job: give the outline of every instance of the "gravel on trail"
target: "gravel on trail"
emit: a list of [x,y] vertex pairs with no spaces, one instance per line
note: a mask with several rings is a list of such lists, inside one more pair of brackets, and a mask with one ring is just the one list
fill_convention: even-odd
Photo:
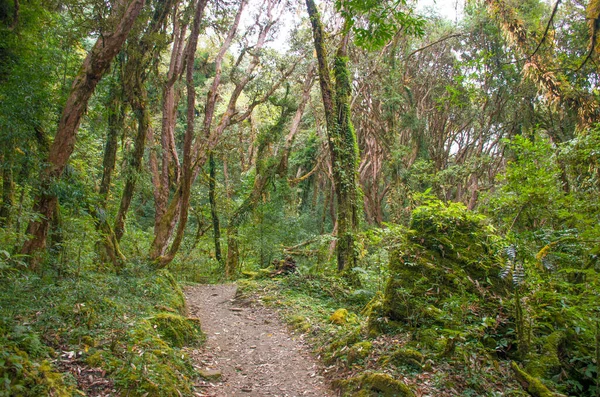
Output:
[[202,348],[191,351],[197,370],[207,377],[216,379],[201,381],[196,388],[196,395],[204,397],[234,397],[243,396],[298,397],[302,396],[321,397],[330,397],[338,395],[332,391],[324,377],[320,375],[320,365],[311,355],[301,336],[292,335],[273,311],[259,304],[251,304],[236,301],[236,284],[191,286],[185,290],[190,315],[200,318],[202,328],[208,338]]

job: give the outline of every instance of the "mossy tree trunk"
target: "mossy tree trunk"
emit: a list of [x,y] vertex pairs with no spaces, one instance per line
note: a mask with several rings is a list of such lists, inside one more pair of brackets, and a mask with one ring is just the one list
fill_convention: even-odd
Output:
[[29,223],[27,232],[32,237],[22,246],[21,253],[30,256],[30,262],[34,265],[40,260],[39,255],[46,245],[49,223],[53,216],[57,201],[57,197],[52,186],[60,177],[73,151],[80,122],[89,100],[94,91],[96,86],[109,67],[113,59],[119,51],[144,5],[145,0],[133,0],[128,2],[118,3],[110,17],[114,23],[114,29],[103,34],[96,42],[84,61],[80,70],[73,83],[59,122],[56,135],[50,149],[47,160],[48,166],[43,169],[40,176],[41,186],[36,198],[33,211],[41,215]]
[[[103,157],[103,172],[99,192],[101,199],[97,207],[92,207],[91,211],[95,224],[96,228],[100,233],[101,237],[97,244],[97,251],[102,261],[112,263],[117,269],[122,267],[125,260],[124,256],[120,250],[119,243],[109,222],[106,210],[106,204],[110,190],[112,178],[116,164],[116,159],[118,144],[118,139],[124,128],[125,114],[125,105],[123,101],[123,96],[118,87],[118,83],[121,79],[117,77],[115,83],[111,85],[107,107],[108,109],[108,129],[105,147]],[[122,70],[119,64],[114,70],[118,77]]]
[[324,33],[319,13],[313,0],[305,0],[312,27],[314,43],[317,57],[321,91],[326,118],[329,148],[333,171],[333,176],[337,202],[337,262],[339,271],[354,267],[357,259],[354,248],[355,236],[359,223],[359,194],[357,184],[357,171],[359,156],[357,140],[350,116],[351,81],[348,66],[347,50],[349,39],[349,33],[345,32],[334,58],[333,76],[335,84],[332,84],[328,58],[325,50]]
[[216,166],[214,158],[214,154],[211,152],[209,156],[209,199],[211,210],[211,214],[213,229],[213,235],[215,250],[215,259],[220,263],[222,263],[222,258],[220,240],[220,224],[216,202]]

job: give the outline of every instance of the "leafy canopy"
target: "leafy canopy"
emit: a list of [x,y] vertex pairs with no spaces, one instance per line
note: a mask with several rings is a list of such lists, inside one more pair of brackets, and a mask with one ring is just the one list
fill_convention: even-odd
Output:
[[346,28],[354,33],[356,45],[369,50],[373,50],[381,48],[392,39],[401,27],[408,35],[423,36],[425,21],[422,17],[412,14],[412,10],[407,8],[407,2],[403,0],[382,1],[378,0],[336,0],[335,6],[337,11],[343,15],[346,21]]

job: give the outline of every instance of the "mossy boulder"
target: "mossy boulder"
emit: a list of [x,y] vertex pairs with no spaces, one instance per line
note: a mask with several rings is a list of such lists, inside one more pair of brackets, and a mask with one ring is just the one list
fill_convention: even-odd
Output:
[[383,314],[388,320],[417,325],[437,323],[446,326],[453,321],[452,317],[456,314],[456,325],[460,325],[463,313],[467,312],[462,305],[456,305],[457,297],[464,297],[463,301],[475,302],[477,300],[491,308],[500,306],[492,298],[503,295],[507,283],[499,277],[501,261],[495,255],[500,252],[500,240],[484,217],[467,210],[462,204],[452,203],[447,205],[436,200],[413,210],[410,228],[397,238],[399,242],[390,254],[389,268],[390,276],[386,285],[382,307]]
[[199,319],[185,317],[171,313],[166,312],[159,313],[150,318],[149,321],[158,332],[164,340],[168,342],[171,346],[178,347],[182,347],[188,345],[198,345],[203,341],[204,335],[201,330]]

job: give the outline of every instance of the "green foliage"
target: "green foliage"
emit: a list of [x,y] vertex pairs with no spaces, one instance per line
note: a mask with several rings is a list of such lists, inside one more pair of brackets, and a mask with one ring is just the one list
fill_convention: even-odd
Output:
[[356,0],[349,1],[336,1],[336,8],[346,19],[348,26],[354,32],[357,45],[370,49],[379,49],[389,42],[400,28],[404,29],[408,34],[419,35],[423,34],[424,19],[412,14],[407,8],[407,2],[403,0],[383,1],[371,0],[366,1]]
[[493,213],[495,218],[501,220],[503,228],[507,230],[516,229],[535,228],[544,225],[550,226],[557,225],[567,214],[565,210],[564,192],[558,188],[560,184],[559,180],[560,170],[554,158],[554,150],[548,141],[543,139],[532,141],[521,136],[517,136],[507,144],[512,157],[507,166],[499,187],[490,198],[486,208],[489,213]]
[[121,274],[83,272],[79,275],[58,278],[53,274],[54,282],[49,283],[47,278],[35,275],[23,276],[10,276],[2,280],[7,286],[0,295],[0,340],[3,352],[0,361],[0,376],[3,380],[0,394],[19,395],[18,390],[26,389],[23,395],[72,395],[76,387],[75,380],[54,366],[55,357],[62,352],[81,352],[80,360],[90,366],[102,368],[120,391],[132,395],[173,396],[192,395],[193,368],[181,348],[185,344],[196,344],[201,341],[198,321],[180,316],[185,310],[183,295],[174,278],[167,272],[148,273],[148,268],[129,264]]

